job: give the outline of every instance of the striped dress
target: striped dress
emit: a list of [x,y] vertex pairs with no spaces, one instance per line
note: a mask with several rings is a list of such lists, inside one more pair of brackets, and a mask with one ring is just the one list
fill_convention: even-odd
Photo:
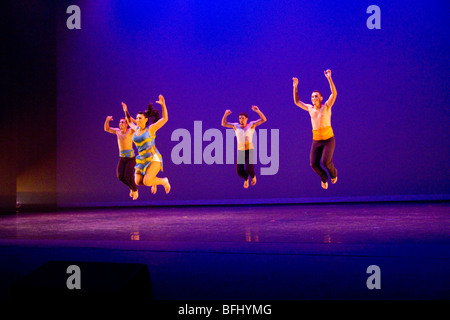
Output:
[[163,169],[162,156],[156,148],[155,143],[155,135],[150,133],[148,126],[141,135],[136,135],[136,131],[133,135],[133,140],[138,150],[138,154],[136,157],[136,165],[135,167],[136,173],[141,173],[139,174],[145,175],[147,169],[150,165],[153,159],[153,157],[156,153],[161,161],[161,172]]

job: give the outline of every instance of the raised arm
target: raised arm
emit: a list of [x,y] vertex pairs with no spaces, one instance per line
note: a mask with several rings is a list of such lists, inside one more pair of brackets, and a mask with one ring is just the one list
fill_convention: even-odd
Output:
[[330,108],[332,107],[336,99],[337,95],[336,87],[335,86],[331,76],[331,69],[330,71],[329,69],[324,72],[326,77],[328,81],[330,86],[331,94],[325,104]]
[[267,119],[263,113],[261,112],[257,106],[252,106],[252,110],[257,113],[260,117],[261,118],[255,121],[252,121],[252,124],[253,128],[267,121]]
[[293,91],[294,103],[301,108],[307,111],[309,111],[308,107],[309,106],[301,101],[300,101],[298,93],[298,79],[294,77],[293,80]]
[[159,95],[159,101],[156,101],[156,103],[160,104],[162,107],[162,118],[153,124],[151,126],[155,132],[163,126],[168,120],[168,113],[164,97],[161,95]]
[[136,121],[130,115],[127,109],[127,105],[123,102],[122,103],[123,111],[124,111],[126,119],[127,119],[128,124],[132,130],[136,131],[137,129]]
[[130,115],[127,109],[127,105],[126,104],[122,102],[123,109],[125,114],[125,118],[127,119],[128,124],[130,124],[131,123],[136,125],[136,120],[130,116]]
[[222,123],[221,123],[223,127],[230,128],[234,128],[233,124],[227,122],[227,119],[228,115],[232,113],[230,110],[226,110],[222,119]]
[[109,123],[112,119],[113,120],[112,116],[107,116],[107,117],[104,124],[104,131],[107,132],[114,134],[116,134],[116,132],[120,129],[115,128],[111,128],[109,125]]

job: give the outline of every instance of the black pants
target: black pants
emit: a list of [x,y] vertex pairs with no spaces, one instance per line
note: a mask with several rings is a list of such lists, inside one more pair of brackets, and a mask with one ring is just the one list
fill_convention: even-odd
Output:
[[326,140],[313,140],[311,148],[310,157],[310,164],[313,169],[320,177],[323,182],[327,182],[328,178],[327,172],[321,167],[321,164],[326,168],[331,178],[333,179],[337,177],[337,171],[333,164],[332,160],[335,147],[335,139],[336,138],[332,137]]
[[236,170],[238,175],[245,180],[248,180],[248,177],[254,178],[255,176],[254,166],[249,159],[253,159],[253,149],[249,149],[251,150],[238,150],[237,153],[237,157]]
[[117,176],[119,180],[129,187],[132,191],[137,191],[137,187],[135,183],[134,176],[134,168],[136,163],[135,158],[135,157],[130,158],[128,157],[120,157],[120,159],[117,166]]

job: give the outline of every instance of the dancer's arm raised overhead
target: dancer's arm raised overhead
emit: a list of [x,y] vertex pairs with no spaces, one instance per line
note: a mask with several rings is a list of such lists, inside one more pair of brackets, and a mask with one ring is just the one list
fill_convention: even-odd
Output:
[[136,124],[136,120],[130,116],[129,112],[128,112],[126,104],[125,104],[122,102],[123,109],[125,114],[125,118],[126,118],[129,125],[131,123]]
[[253,111],[257,113],[260,117],[260,119],[251,122],[253,128],[267,121],[267,119],[263,113],[262,113],[258,107],[253,105],[252,108]]
[[305,102],[300,101],[298,93],[298,79],[294,77],[293,80],[293,95],[295,104],[301,108],[307,111],[309,111],[308,105],[310,107],[312,107],[313,106],[303,103]]
[[223,127],[230,128],[234,129],[235,128],[235,124],[231,123],[230,124],[227,120],[228,115],[232,113],[230,109],[226,110],[222,119],[222,123],[221,124]]
[[151,125],[152,130],[155,132],[163,126],[168,120],[168,113],[167,109],[163,95],[159,95],[159,100],[155,102],[159,104],[160,104],[162,108],[162,118],[157,121]]
[[127,105],[123,102],[122,103],[123,111],[124,111],[128,124],[133,131],[136,131],[137,129],[136,121],[132,118],[131,117],[127,109]]
[[331,74],[331,70],[327,69],[324,73],[328,81],[330,86],[331,94],[325,104],[330,108],[332,107],[336,99],[337,93],[336,88],[332,79]]
[[112,128],[109,126],[109,122],[113,120],[113,117],[111,116],[107,116],[107,117],[104,124],[104,131],[114,134],[116,134],[119,129],[117,128]]

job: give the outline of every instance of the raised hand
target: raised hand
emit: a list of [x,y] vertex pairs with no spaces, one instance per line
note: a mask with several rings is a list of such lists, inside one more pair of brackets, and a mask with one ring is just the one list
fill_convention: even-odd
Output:
[[155,102],[161,105],[165,105],[165,100],[163,96],[164,95],[159,95],[159,100]]
[[232,113],[231,110],[227,109],[225,112],[226,117],[227,116]]
[[297,86],[298,84],[298,79],[295,77],[291,78],[293,79],[293,86]]
[[127,112],[127,106],[123,101],[122,103],[123,111],[126,112]]
[[325,77],[328,79],[332,78],[331,77],[331,70],[329,69],[325,71],[324,70]]
[[108,121],[108,122],[113,120],[113,117],[111,116],[107,116],[106,121]]
[[256,106],[252,105],[251,109],[255,112],[258,112],[259,110],[260,109]]

